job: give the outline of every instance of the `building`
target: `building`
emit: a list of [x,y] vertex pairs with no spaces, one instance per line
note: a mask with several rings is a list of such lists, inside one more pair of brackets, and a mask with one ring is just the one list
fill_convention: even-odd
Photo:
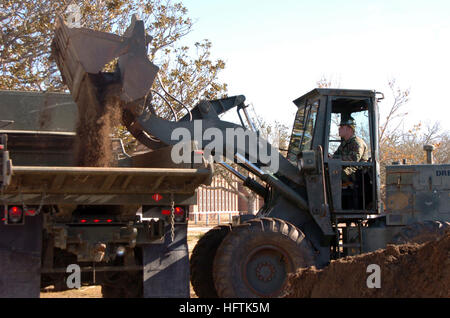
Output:
[[[231,185],[223,178],[219,176],[215,176],[210,186],[206,186],[198,188],[197,193],[197,204],[190,207],[190,222],[224,223],[231,222],[231,217],[241,214],[248,214],[248,200],[244,197],[236,192],[236,189],[245,195],[242,184],[236,180],[233,180],[233,184]],[[263,203],[262,198],[258,197],[254,202],[254,211],[258,211]]]

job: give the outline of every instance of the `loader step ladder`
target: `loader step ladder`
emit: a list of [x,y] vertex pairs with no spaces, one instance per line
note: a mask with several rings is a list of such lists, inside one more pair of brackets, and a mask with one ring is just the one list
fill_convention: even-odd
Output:
[[340,258],[344,256],[348,256],[352,255],[361,254],[362,252],[362,234],[361,227],[362,225],[360,221],[355,221],[357,230],[357,236],[351,238],[351,242],[343,243],[349,240],[349,237],[344,234],[344,233],[350,224],[349,222],[344,223],[343,220],[336,220],[337,227],[336,236],[336,240],[337,244],[335,246],[334,250],[335,258]]

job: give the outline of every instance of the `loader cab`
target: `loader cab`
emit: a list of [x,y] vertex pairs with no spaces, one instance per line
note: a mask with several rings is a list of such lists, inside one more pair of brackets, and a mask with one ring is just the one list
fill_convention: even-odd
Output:
[[[320,154],[323,165],[323,177],[316,180],[323,179],[326,199],[332,213],[353,215],[368,214],[378,214],[380,210],[380,191],[378,145],[378,114],[376,92],[367,90],[316,89],[293,101],[298,108],[295,119],[287,156],[288,160],[297,165],[300,157],[308,151],[315,151],[316,157]],[[344,140],[339,135],[339,126],[342,120],[351,116],[356,123],[355,136],[361,138],[367,146],[367,160],[357,161],[348,161],[334,154]],[[319,169],[312,170],[304,169],[303,174],[321,173]],[[352,170],[350,179],[342,176]]]

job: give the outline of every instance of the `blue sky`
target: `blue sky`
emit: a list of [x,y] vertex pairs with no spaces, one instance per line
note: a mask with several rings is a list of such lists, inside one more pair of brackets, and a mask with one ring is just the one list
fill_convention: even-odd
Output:
[[406,127],[418,122],[428,122],[440,121],[443,128],[450,129],[446,119],[450,118],[450,100],[446,99],[446,93],[449,89],[450,59],[450,1],[431,0],[427,1],[402,0],[382,1],[359,0],[339,1],[324,0],[310,1],[224,0],[220,1],[184,0],[183,4],[189,9],[188,15],[195,22],[193,31],[185,40],[192,43],[206,38],[211,40],[213,58],[223,59],[226,63],[226,68],[219,77],[229,85],[229,95],[245,94],[248,103],[252,103],[258,113],[268,120],[278,120],[291,127],[295,108],[292,101],[315,87],[317,81],[324,75],[342,88],[373,89],[384,92],[387,99],[381,104],[382,114],[392,103],[387,82],[394,77],[400,88],[411,88],[411,98],[405,109],[410,115],[405,119]]

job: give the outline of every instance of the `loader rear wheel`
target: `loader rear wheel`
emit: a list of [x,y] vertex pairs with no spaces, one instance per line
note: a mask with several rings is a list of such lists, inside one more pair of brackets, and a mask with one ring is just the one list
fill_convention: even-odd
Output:
[[302,231],[291,224],[280,219],[268,218],[260,218],[251,220],[237,227],[233,227],[233,231],[227,235],[218,249],[214,260],[213,273],[215,286],[219,297],[245,298],[266,297],[283,297],[286,293],[288,274],[294,272],[299,268],[314,265],[314,250]]
[[420,244],[437,239],[446,233],[446,231],[450,229],[450,222],[434,221],[425,221],[421,222],[418,222],[404,227],[399,233],[395,235],[391,241],[391,244],[397,244],[416,243]]
[[197,296],[201,298],[216,298],[218,297],[213,280],[213,263],[218,247],[226,236],[231,230],[231,224],[226,225],[220,225],[213,228],[203,235],[199,240],[193,250],[190,261],[190,278],[192,286]]

